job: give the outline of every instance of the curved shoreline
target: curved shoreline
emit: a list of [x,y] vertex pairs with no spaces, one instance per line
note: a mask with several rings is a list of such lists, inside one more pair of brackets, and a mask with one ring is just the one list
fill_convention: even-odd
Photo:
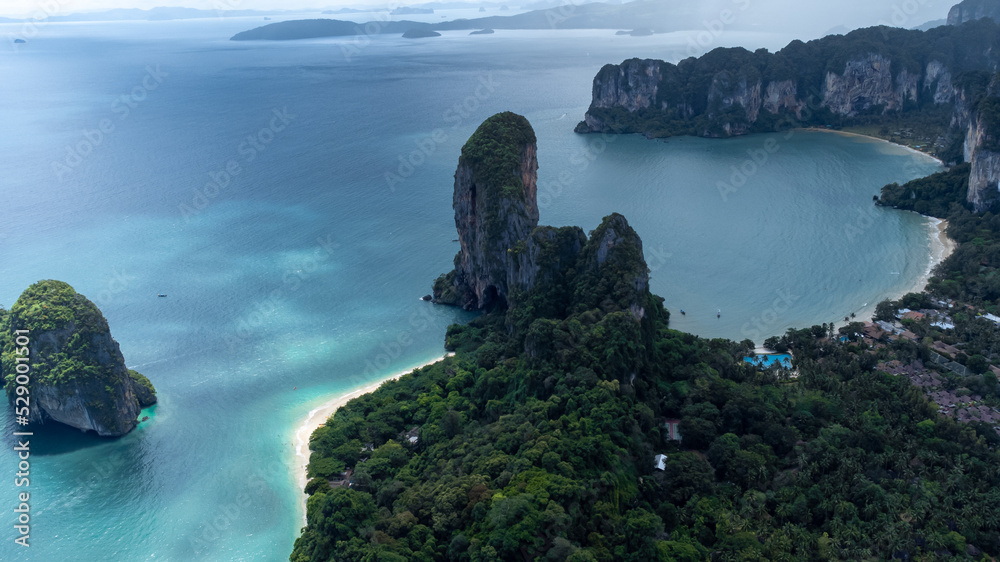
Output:
[[942,166],[946,166],[944,162],[939,158],[928,153],[916,149],[906,145],[894,142],[878,137],[861,133],[832,129],[826,129],[815,127],[807,127],[800,130],[815,132],[833,133],[843,136],[848,136],[859,137],[885,143],[902,148],[917,155],[921,155],[936,161]]
[[[934,268],[950,256],[957,247],[957,242],[948,237],[946,232],[948,224],[946,220],[928,216],[920,215],[928,220],[928,234],[930,242],[930,258],[927,266],[923,273],[915,279],[912,285],[890,298],[898,299],[906,294],[923,292],[933,273]],[[877,302],[871,302],[866,306],[853,311],[858,316],[851,321],[871,321],[874,316]],[[847,325],[842,319],[834,323],[837,328]]]
[[297,488],[302,497],[300,502],[303,524],[306,520],[306,502],[308,498],[304,491],[305,486],[308,481],[307,474],[307,468],[310,452],[308,446],[309,440],[313,432],[326,422],[339,408],[354,398],[373,392],[386,382],[395,380],[418,369],[435,364],[454,354],[448,353],[443,356],[385,377],[365,386],[334,396],[321,405],[309,411],[294,431],[294,447]]

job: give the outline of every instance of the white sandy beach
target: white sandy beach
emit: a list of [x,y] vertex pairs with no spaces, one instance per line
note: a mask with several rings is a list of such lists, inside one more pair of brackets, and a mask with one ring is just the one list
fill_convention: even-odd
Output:
[[814,127],[802,129],[807,131],[831,133],[846,136],[859,137],[877,142],[884,143],[907,150],[908,151],[934,160],[943,166],[945,165],[942,160],[932,155],[903,144],[895,143],[881,138],[859,133]]
[[397,379],[417,369],[431,365],[439,362],[454,353],[448,353],[441,357],[428,362],[422,365],[418,365],[379,380],[375,382],[347,393],[334,396],[328,401],[310,411],[295,431],[294,437],[295,465],[299,489],[303,491],[302,500],[302,511],[303,521],[305,521],[305,504],[307,497],[303,492],[308,479],[306,473],[310,453],[308,445],[310,437],[314,431],[322,425],[342,406],[354,398],[370,393],[376,390],[385,382]]

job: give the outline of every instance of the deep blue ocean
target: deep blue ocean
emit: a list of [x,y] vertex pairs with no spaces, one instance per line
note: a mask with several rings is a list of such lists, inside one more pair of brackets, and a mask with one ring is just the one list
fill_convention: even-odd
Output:
[[[234,44],[227,37],[264,22],[248,19],[217,21],[49,24],[15,52],[5,41],[0,53],[0,96],[5,132],[0,138],[0,304],[9,308],[30,283],[48,278],[66,281],[101,307],[130,367],[151,378],[160,399],[141,428],[118,440],[106,440],[48,426],[31,438],[31,548],[14,545],[15,459],[11,411],[5,412],[0,459],[0,559],[36,561],[287,560],[302,521],[300,492],[295,487],[292,432],[306,414],[331,396],[441,356],[446,326],[470,319],[469,314],[420,302],[435,277],[449,269],[457,247],[451,197],[459,149],[482,120],[501,110],[525,114],[538,134],[541,223],[595,228],[610,211],[623,213],[643,239],[653,291],[665,297],[674,327],[708,337],[762,340],[792,327],[832,321],[913,287],[929,267],[930,227],[919,215],[874,208],[870,199],[883,185],[937,171],[937,162],[883,142],[819,132],[720,140],[582,136],[572,133],[590,102],[592,78],[602,65],[634,57],[678,59],[689,54],[685,34],[634,38],[601,31],[507,32],[472,37],[456,31],[426,42],[387,37]],[[719,45],[780,48],[790,37],[732,32]]]

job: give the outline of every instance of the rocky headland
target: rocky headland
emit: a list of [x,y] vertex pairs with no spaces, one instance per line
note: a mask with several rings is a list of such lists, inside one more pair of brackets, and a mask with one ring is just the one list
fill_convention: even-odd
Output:
[[995,73],[1000,67],[1000,25],[989,19],[921,31],[876,27],[809,42],[794,41],[779,52],[718,48],[699,58],[690,58],[675,64],[649,59],[633,59],[604,66],[594,78],[591,106],[576,130],[581,133],[640,133],[652,138],[680,135],[726,137],[801,127],[842,128],[865,126],[888,131],[905,128],[918,129],[933,139],[933,152],[947,162],[972,164],[968,200],[979,212],[990,208],[999,198],[1000,160],[997,156],[995,136],[1000,119]]

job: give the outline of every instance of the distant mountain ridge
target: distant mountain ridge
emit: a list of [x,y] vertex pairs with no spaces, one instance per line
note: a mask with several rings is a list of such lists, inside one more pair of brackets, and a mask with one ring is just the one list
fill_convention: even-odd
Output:
[[623,29],[649,28],[656,32],[665,32],[697,25],[694,12],[684,4],[659,0],[637,0],[629,3],[618,5],[595,3],[576,5],[571,4],[507,16],[492,16],[470,19],[461,19],[432,24],[415,22],[397,22],[381,21],[361,23],[336,20],[297,20],[275,23],[238,33],[230,39],[235,41],[248,40],[289,40],[366,34],[365,29],[377,29],[376,33],[401,33],[417,27],[424,27],[432,31],[499,29]]

